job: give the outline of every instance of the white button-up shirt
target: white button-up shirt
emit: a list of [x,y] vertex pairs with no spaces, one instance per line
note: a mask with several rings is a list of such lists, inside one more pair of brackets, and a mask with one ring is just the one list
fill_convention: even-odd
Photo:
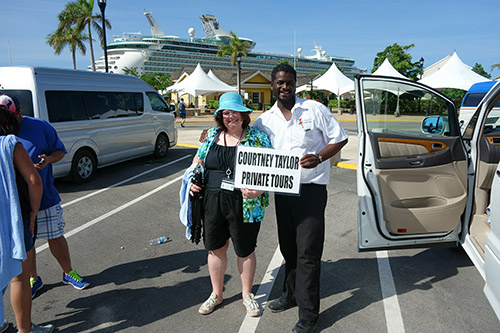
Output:
[[[276,102],[272,108],[261,115],[255,122],[253,126],[265,132],[269,138],[273,148],[281,150],[288,150],[302,154],[317,154],[329,144],[334,144],[346,140],[347,136],[343,128],[327,107],[320,103],[309,99],[303,99],[296,97],[296,101],[294,106],[291,111],[293,115],[288,122],[284,117]],[[326,161],[311,169],[303,168],[301,172],[301,183],[306,184],[312,183],[319,184],[328,184],[330,176],[330,161]]]

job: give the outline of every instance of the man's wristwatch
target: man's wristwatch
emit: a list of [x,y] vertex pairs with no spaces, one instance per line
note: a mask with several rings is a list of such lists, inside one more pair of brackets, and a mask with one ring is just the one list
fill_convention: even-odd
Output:
[[319,164],[323,162],[323,159],[321,155],[319,154],[315,154],[316,157],[319,161],[318,165]]

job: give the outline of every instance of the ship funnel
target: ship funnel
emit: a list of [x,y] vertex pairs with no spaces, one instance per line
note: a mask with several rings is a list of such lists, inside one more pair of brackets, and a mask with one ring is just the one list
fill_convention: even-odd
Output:
[[144,15],[145,15],[147,20],[150,25],[151,31],[151,35],[154,36],[164,36],[165,34],[153,17],[151,12],[145,12]]
[[203,26],[205,33],[205,37],[209,38],[216,37],[225,36],[229,37],[229,35],[227,31],[219,25],[218,18],[212,15],[208,14],[205,14],[200,17],[199,17],[202,21]]

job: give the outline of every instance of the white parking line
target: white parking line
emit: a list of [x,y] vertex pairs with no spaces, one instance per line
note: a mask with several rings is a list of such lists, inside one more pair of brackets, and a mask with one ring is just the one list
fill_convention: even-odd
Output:
[[[68,238],[111,216],[136,203],[171,185],[172,184],[182,179],[183,175],[176,178],[137,198],[90,221],[64,234],[66,238]],[[162,168],[173,164],[192,156],[193,155],[187,155],[183,157],[168,163],[149,170],[114,184],[108,187],[91,193],[87,195],[62,205],[63,208],[73,204],[113,188],[137,178]],[[48,243],[44,243],[36,248],[36,254],[48,248]]]
[[143,176],[150,173],[162,168],[166,167],[183,160],[189,157],[192,157],[192,155],[187,155],[185,156],[180,158],[163,165],[161,165],[155,168],[146,171],[129,178],[114,184],[110,186],[97,191],[93,192],[89,194],[61,205],[63,209],[64,208],[91,197],[106,191],[110,189],[121,185],[135,179]]
[[[261,282],[256,294],[255,298],[260,304],[263,311],[267,302],[275,281],[281,265],[283,260],[279,247],[278,246],[268,266],[265,274]],[[239,330],[239,333],[251,333],[255,332],[261,317],[262,317],[262,313],[259,317],[251,317],[248,315],[246,315]]]
[[377,251],[376,253],[381,287],[384,307],[387,329],[388,333],[404,333],[405,331],[396,291],[391,269],[387,251]]

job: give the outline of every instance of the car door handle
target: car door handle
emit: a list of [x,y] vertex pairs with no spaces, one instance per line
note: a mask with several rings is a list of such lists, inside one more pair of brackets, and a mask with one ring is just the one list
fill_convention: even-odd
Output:
[[496,172],[497,176],[499,176],[500,178],[500,170],[497,170]]
[[424,161],[423,158],[416,158],[412,159],[408,159],[408,162],[410,166],[418,166],[422,165]]
[[437,150],[444,148],[442,147],[444,146],[440,143],[432,143],[431,148]]

